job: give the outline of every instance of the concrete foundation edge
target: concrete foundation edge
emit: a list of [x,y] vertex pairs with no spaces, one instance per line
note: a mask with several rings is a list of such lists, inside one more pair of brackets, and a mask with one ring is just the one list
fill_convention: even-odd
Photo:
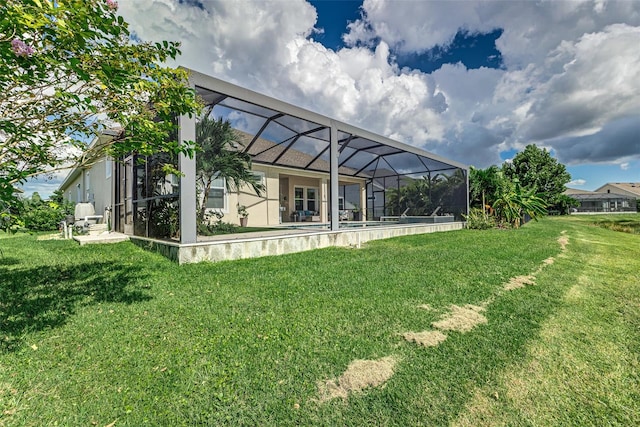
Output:
[[360,230],[349,229],[345,230],[312,232],[305,234],[271,237],[257,239],[235,240],[197,243],[183,245],[176,243],[132,236],[130,238],[133,243],[147,250],[159,253],[167,258],[180,264],[204,262],[212,262],[288,254],[335,246],[340,247],[359,247],[366,242],[404,236],[459,230],[464,228],[465,222],[453,222],[438,224],[415,224],[391,227],[364,228]]

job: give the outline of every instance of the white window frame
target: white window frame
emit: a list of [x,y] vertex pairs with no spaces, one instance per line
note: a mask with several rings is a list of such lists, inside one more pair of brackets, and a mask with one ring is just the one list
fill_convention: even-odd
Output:
[[[222,185],[213,187],[213,182],[210,191],[215,189],[219,190],[220,188],[223,192],[223,208],[218,208],[208,207],[205,209],[213,211],[218,211],[228,215],[229,211],[229,202],[228,198],[229,198],[228,192],[226,188],[226,179],[223,177],[221,177],[222,181]],[[209,196],[208,201],[211,200]],[[216,179],[218,178],[213,178]]]
[[[302,200],[304,209],[301,210],[305,211],[309,211],[320,212],[319,199],[319,188],[311,186],[304,186],[294,185],[294,208],[296,207],[295,204],[297,200]],[[308,190],[310,189],[315,191],[316,198],[312,199],[316,205],[316,209],[309,209],[308,202],[310,200],[308,197]],[[296,198],[296,189],[303,189],[303,199]],[[298,210],[300,209],[295,209]]]
[[266,176],[265,172],[261,171],[252,171],[253,174],[256,179],[258,184],[263,184],[261,185],[266,186]]

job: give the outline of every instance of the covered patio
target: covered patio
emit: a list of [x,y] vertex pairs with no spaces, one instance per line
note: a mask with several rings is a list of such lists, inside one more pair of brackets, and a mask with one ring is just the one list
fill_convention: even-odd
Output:
[[[259,195],[244,186],[228,192],[223,181],[215,183],[209,194],[208,208],[223,221],[238,224],[240,220],[240,205],[246,209],[250,226],[280,228],[290,225],[297,229],[276,232],[277,237],[299,235],[302,229],[307,233],[336,233],[346,226],[365,225],[369,234],[373,226],[414,228],[421,224],[461,223],[468,210],[468,167],[425,151],[191,70],[190,84],[206,105],[211,118],[229,123],[235,132],[239,149],[251,156],[253,172],[264,186],[265,191]],[[182,173],[181,177],[166,175],[152,166],[159,161],[153,158],[131,159],[131,171],[122,170],[119,180],[125,184],[119,189],[121,212],[115,212],[116,228],[129,229],[138,239],[176,247],[211,245],[223,241],[252,240],[248,235],[211,238],[199,233],[196,213],[202,202],[202,190],[197,183],[199,171],[197,159],[182,155],[172,160]],[[178,140],[199,142],[196,136],[196,117],[180,116]],[[181,262],[208,257],[171,257]],[[128,190],[126,180],[135,185],[133,190]],[[128,192],[131,208],[126,209]],[[260,235],[262,239],[274,236]]]

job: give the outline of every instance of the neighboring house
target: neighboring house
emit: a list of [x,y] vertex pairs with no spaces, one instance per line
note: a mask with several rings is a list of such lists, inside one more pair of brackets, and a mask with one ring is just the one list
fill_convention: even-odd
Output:
[[[607,186],[612,184],[608,184],[595,191],[589,191],[572,189],[568,188],[564,193],[579,202],[578,206],[574,206],[572,210],[575,213],[602,213],[633,212],[637,212],[637,196],[611,192],[612,188]],[[610,191],[599,191],[603,188]]]
[[[191,72],[191,84],[216,118],[229,121],[236,132],[244,151],[251,155],[253,171],[266,187],[259,197],[248,186],[229,192],[222,178],[216,180],[209,193],[207,210],[222,214],[222,221],[239,224],[238,205],[247,206],[249,226],[277,226],[283,223],[300,221],[325,223],[332,231],[339,228],[338,220],[353,219],[376,220],[385,215],[386,191],[423,177],[435,175],[463,177],[442,203],[441,212],[449,214],[460,222],[468,210],[468,170],[467,166],[419,149],[196,72]],[[158,156],[142,157],[131,155],[114,162],[105,159],[87,168],[73,170],[61,187],[68,200],[94,203],[97,214],[108,208],[112,208],[113,230],[137,236],[179,240],[183,245],[198,242],[195,213],[202,199],[196,180],[197,173],[195,159],[184,156],[171,160],[183,176],[167,175],[157,166],[168,160]],[[195,118],[180,117],[179,139],[196,140]]]
[[640,199],[640,183],[607,183],[593,192],[600,193],[613,193],[623,195]]

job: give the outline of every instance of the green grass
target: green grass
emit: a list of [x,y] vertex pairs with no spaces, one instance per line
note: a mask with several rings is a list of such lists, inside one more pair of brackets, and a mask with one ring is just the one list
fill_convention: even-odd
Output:
[[601,227],[609,229],[613,231],[628,232],[626,233],[640,234],[640,214],[617,214],[615,215],[603,215],[583,216],[577,219],[584,222],[588,222]]
[[[0,259],[0,425],[148,425],[638,425],[640,421],[640,236],[594,227],[582,217],[558,218],[532,223],[519,230],[458,231],[372,242],[362,249],[333,248],[283,256],[218,263],[180,266],[128,243],[80,247],[68,241],[36,241],[33,236],[19,235],[0,239],[4,257]],[[349,399],[317,403],[319,381],[338,377],[354,359],[375,359],[393,354],[400,360],[394,376],[382,387],[350,395]],[[480,304],[492,299],[485,312],[489,322],[465,334],[453,332],[437,347],[425,348],[403,341],[402,332],[427,330],[453,304]],[[532,273],[550,256],[556,260],[537,273],[536,285],[505,292],[502,287],[509,278]],[[563,230],[570,240],[562,254],[557,240]],[[419,304],[430,304],[432,311],[417,309]]]

